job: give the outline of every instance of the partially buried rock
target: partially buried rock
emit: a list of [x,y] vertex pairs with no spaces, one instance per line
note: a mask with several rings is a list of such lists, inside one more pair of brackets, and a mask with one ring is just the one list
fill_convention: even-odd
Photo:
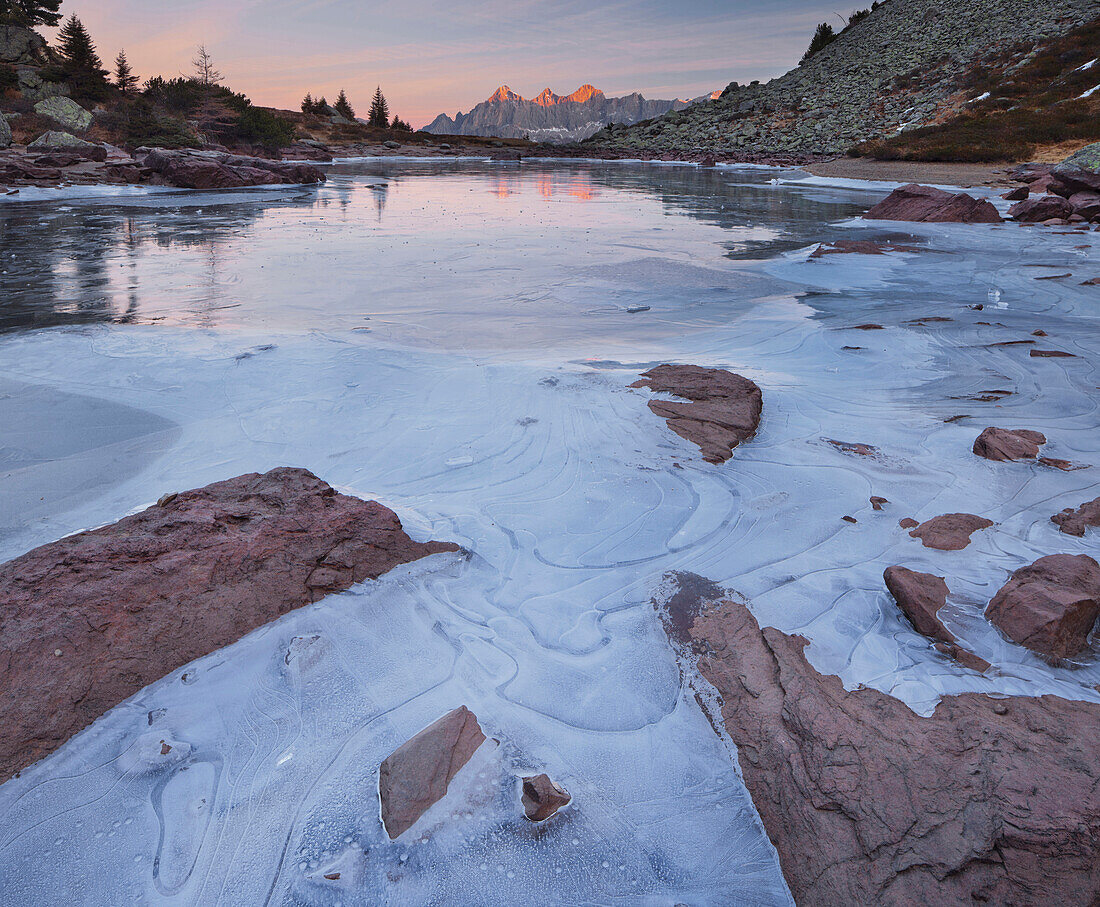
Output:
[[1010,430],[996,427],[988,427],[978,436],[973,445],[973,453],[984,458],[994,461],[1010,461],[1036,458],[1039,452],[1039,446],[1046,444],[1046,437],[1039,432],[1023,429]]
[[975,198],[965,193],[956,193],[917,184],[909,184],[898,188],[864,215],[868,219],[874,219],[921,222],[999,223],[1002,219],[994,206],[987,200]]
[[915,528],[909,533],[911,537],[919,538],[925,547],[941,550],[960,550],[968,546],[973,532],[993,526],[993,522],[985,518],[966,513],[952,513],[938,516],[926,521]]
[[522,791],[521,800],[526,817],[531,821],[540,822],[549,818],[572,800],[570,794],[551,780],[544,772],[536,776],[522,778]]
[[890,566],[884,572],[884,582],[901,610],[919,633],[934,641],[938,650],[967,666],[982,673],[990,667],[987,661],[959,646],[956,639],[938,617],[939,610],[945,605],[949,590],[943,577],[915,571],[901,566]]
[[1061,512],[1051,516],[1051,521],[1055,523],[1063,533],[1083,537],[1087,528],[1092,527],[1100,527],[1100,496],[1091,501],[1083,503],[1078,509],[1066,508]]
[[1100,704],[1048,696],[991,696],[975,693],[943,697],[931,716],[921,717],[896,698],[869,687],[846,690],[839,677],[819,674],[804,657],[805,638],[758,625],[744,603],[720,598],[694,603],[686,649],[698,655],[698,670],[720,695],[720,714],[712,715],[732,739],[745,783],[777,854],[795,902],[801,906],[993,904],[997,905],[1095,905],[1100,899]]
[[460,706],[440,718],[403,744],[382,763],[379,772],[379,788],[382,821],[390,838],[395,839],[409,828],[434,804],[446,795],[450,782],[486,739],[474,714],[465,706]]
[[643,373],[643,378],[630,386],[636,388],[643,387],[685,398],[685,402],[651,399],[648,405],[655,414],[665,418],[670,429],[700,447],[707,462],[720,463],[730,459],[734,448],[754,435],[759,425],[762,408],[762,395],[759,387],[748,379],[725,370],[688,365],[663,364]]
[[170,150],[157,148],[147,153],[141,161],[142,166],[156,175],[159,180],[171,186],[195,189],[216,189],[278,184],[311,184],[325,181],[326,177],[319,168],[304,162],[282,161],[228,154],[222,152]]
[[869,499],[874,511],[880,511],[883,509],[883,505],[889,503],[888,499],[880,496],[873,496]]
[[1100,612],[1100,567],[1094,559],[1086,555],[1055,554],[1040,558],[1032,564],[1016,571],[991,601],[985,616],[1011,640],[1051,659],[1067,658],[1081,653],[1086,647],[1089,634]]
[[231,643],[252,630],[325,595],[435,552],[459,550],[454,544],[414,541],[404,532],[398,516],[379,503],[342,495],[305,469],[279,468],[264,474],[249,474],[160,499],[165,502],[96,530],[80,533],[40,547],[0,567],[0,781],[50,752],[116,704],[182,665]]
[[899,521],[899,526],[904,529],[908,529],[916,527],[919,525],[918,521],[910,517],[906,517]]
[[1068,218],[1073,212],[1073,208],[1069,201],[1056,195],[1044,195],[1026,199],[1012,206],[1008,213],[1011,218],[1017,221],[1025,223],[1042,223],[1048,220]]

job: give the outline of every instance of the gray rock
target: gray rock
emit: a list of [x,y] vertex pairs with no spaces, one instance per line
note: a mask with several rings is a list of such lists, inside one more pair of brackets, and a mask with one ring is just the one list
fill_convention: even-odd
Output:
[[12,142],[12,134],[11,129],[6,117],[0,116],[0,147],[8,147]]
[[383,143],[383,146],[388,149],[397,149],[401,147],[399,142],[390,140]]
[[95,143],[89,142],[65,132],[50,131],[41,135],[29,144],[28,148],[39,150],[49,150],[70,148],[79,149],[88,149],[98,147]]
[[90,126],[93,120],[93,115],[68,97],[50,97],[35,103],[35,112],[42,116],[52,119],[71,130],[84,131]]
[[33,30],[11,25],[0,25],[0,63],[17,64],[43,64],[48,62],[47,42]]
[[70,90],[69,86],[65,83],[42,80],[39,68],[27,66],[17,68],[17,72],[19,88],[23,97],[32,101],[38,101],[52,97],[67,96]]

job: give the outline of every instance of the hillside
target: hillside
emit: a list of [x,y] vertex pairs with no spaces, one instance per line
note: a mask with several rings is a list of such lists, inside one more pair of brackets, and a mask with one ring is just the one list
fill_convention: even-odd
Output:
[[503,85],[488,99],[478,104],[467,114],[459,113],[452,119],[443,113],[424,128],[425,132],[443,135],[493,136],[504,138],[520,138],[525,136],[534,141],[558,143],[579,141],[587,138],[609,123],[629,125],[687,107],[691,102],[680,100],[648,100],[637,92],[624,97],[608,97],[601,91],[586,83],[570,95],[559,96],[547,88],[535,98],[527,99]]
[[664,153],[706,150],[720,154],[844,154],[856,144],[939,121],[959,109],[973,96],[964,94],[975,67],[1000,59],[1005,49],[1057,37],[1096,18],[1100,4],[1095,0],[992,0],[979,4],[966,0],[886,0],[800,66],[771,81],[742,86],[732,82],[719,98],[633,127],[604,129],[589,140],[590,145],[617,151],[636,149]]

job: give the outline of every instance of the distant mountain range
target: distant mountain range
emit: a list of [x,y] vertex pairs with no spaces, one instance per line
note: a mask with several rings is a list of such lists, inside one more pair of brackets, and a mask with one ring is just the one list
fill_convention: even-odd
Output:
[[500,87],[490,98],[478,104],[468,114],[458,113],[453,119],[442,113],[423,130],[435,134],[492,136],[503,138],[520,138],[526,136],[535,141],[561,143],[585,140],[609,123],[630,125],[664,114],[671,110],[680,110],[711,96],[690,100],[648,100],[638,93],[610,98],[591,85],[585,84],[569,95],[559,96],[547,88],[534,99],[525,99],[505,85]]

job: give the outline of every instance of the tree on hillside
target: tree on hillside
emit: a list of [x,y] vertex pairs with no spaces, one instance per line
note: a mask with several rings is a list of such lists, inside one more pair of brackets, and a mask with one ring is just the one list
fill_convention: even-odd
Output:
[[334,105],[334,108],[339,115],[349,120],[355,120],[355,114],[354,110],[350,104],[343,89],[341,89]]
[[806,62],[813,56],[833,41],[836,37],[835,31],[828,22],[819,24],[807,50],[800,61],[800,65]]
[[390,128],[396,131],[401,131],[412,132],[413,130],[411,126],[408,122],[402,120],[399,116],[395,115]]
[[197,49],[197,57],[192,61],[195,73],[195,78],[204,86],[218,85],[223,79],[223,75],[214,67],[211,56],[206,49],[204,44],[200,44]]
[[300,108],[303,114],[313,114],[315,111],[316,102],[314,101],[310,92],[307,92],[306,96],[302,100]]
[[58,35],[60,41],[59,54],[62,80],[70,83],[74,97],[80,100],[105,100],[108,92],[107,72],[86,29],[74,13],[62,26]]
[[115,62],[115,84],[124,94],[130,92],[136,88],[139,80],[133,73],[125,55],[124,50],[120,50]]
[[389,126],[389,112],[388,105],[381,91],[379,85],[374,95],[368,116],[368,125],[373,127],[386,128]]
[[0,0],[0,24],[20,26],[28,28],[32,28],[38,25],[55,26],[59,23],[62,17],[59,11],[61,0]]

